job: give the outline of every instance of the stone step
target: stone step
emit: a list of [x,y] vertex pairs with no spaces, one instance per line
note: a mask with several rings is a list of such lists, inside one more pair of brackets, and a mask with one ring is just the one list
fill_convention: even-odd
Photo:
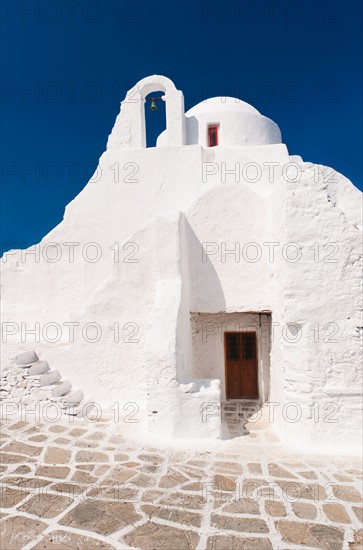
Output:
[[57,370],[53,370],[45,373],[41,376],[40,381],[40,387],[45,386],[49,386],[54,384],[59,381],[60,381],[61,377],[59,371]]
[[52,397],[56,398],[60,398],[64,396],[70,392],[72,388],[71,384],[68,380],[64,380],[59,382],[59,384],[55,386],[52,392]]
[[33,363],[38,361],[39,359],[34,349],[30,351],[27,351],[20,354],[16,356],[16,365],[24,367],[27,366],[31,365]]
[[84,395],[82,391],[80,390],[76,390],[72,392],[71,392],[64,396],[61,402],[63,404],[65,408],[66,407],[77,405],[84,399]]
[[1,378],[0,383],[0,391],[1,403],[23,403],[32,407],[35,403],[41,406],[48,406],[49,402],[53,402],[56,407],[61,407],[63,414],[79,417],[86,416],[95,408],[94,402],[89,399],[85,400],[83,392],[79,389],[72,390],[72,386],[69,380],[62,380],[61,375],[58,370],[51,370],[47,362],[39,359],[35,351],[30,351],[18,355],[9,369]]
[[47,361],[38,361],[34,363],[33,363],[28,370],[27,373],[28,376],[35,376],[43,374],[51,369],[49,367]]

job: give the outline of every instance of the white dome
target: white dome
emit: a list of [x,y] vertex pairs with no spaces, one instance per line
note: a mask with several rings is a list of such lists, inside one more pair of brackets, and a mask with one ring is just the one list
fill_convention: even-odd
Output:
[[186,112],[186,117],[193,116],[197,116],[210,113],[225,112],[230,112],[232,111],[242,113],[250,113],[256,115],[260,115],[259,111],[252,106],[245,102],[239,99],[230,97],[214,97],[203,101],[199,103]]
[[[231,97],[214,97],[200,102],[185,113],[185,145],[198,144],[208,148],[208,128],[212,126],[218,126],[218,145],[223,147],[271,145],[281,143],[281,133],[277,125],[271,120],[264,116],[255,108],[242,100]],[[157,146],[166,146],[166,130],[157,139]]]

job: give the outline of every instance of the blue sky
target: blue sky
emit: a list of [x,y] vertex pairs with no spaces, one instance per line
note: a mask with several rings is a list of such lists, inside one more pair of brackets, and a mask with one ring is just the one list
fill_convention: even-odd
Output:
[[[162,74],[171,78],[184,93],[186,110],[207,97],[231,95],[247,101],[278,124],[291,154],[299,154],[306,160],[330,166],[346,175],[357,187],[362,188],[362,47],[361,40],[362,2],[358,0],[318,0],[174,1],[120,2],[111,0],[31,1],[20,2],[3,0],[1,5],[2,27],[2,155],[1,191],[2,195],[2,249],[21,248],[36,243],[62,219],[65,206],[87,183],[103,151],[126,91],[140,79],[151,74]],[[152,144],[164,124],[163,113],[159,111],[148,117],[148,138]]]

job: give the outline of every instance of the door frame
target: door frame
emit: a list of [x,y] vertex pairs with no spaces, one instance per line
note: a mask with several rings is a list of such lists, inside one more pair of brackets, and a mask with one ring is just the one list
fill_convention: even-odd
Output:
[[[223,335],[224,345],[224,364],[225,382],[225,386],[226,400],[259,400],[259,361],[258,350],[257,335],[256,331],[224,331],[224,337]],[[245,334],[253,334],[255,337],[255,345],[256,367],[256,385],[257,391],[256,395],[252,396],[242,396],[238,398],[229,397],[228,375],[227,362],[227,340],[226,336],[230,334],[236,334],[240,335]]]

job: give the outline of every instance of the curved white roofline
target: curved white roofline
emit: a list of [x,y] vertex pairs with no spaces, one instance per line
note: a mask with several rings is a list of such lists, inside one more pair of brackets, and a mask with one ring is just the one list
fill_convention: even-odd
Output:
[[192,116],[214,112],[226,111],[247,112],[253,114],[262,116],[259,111],[249,104],[237,98],[227,97],[212,97],[214,98],[209,98],[199,103],[186,112],[186,116]]

